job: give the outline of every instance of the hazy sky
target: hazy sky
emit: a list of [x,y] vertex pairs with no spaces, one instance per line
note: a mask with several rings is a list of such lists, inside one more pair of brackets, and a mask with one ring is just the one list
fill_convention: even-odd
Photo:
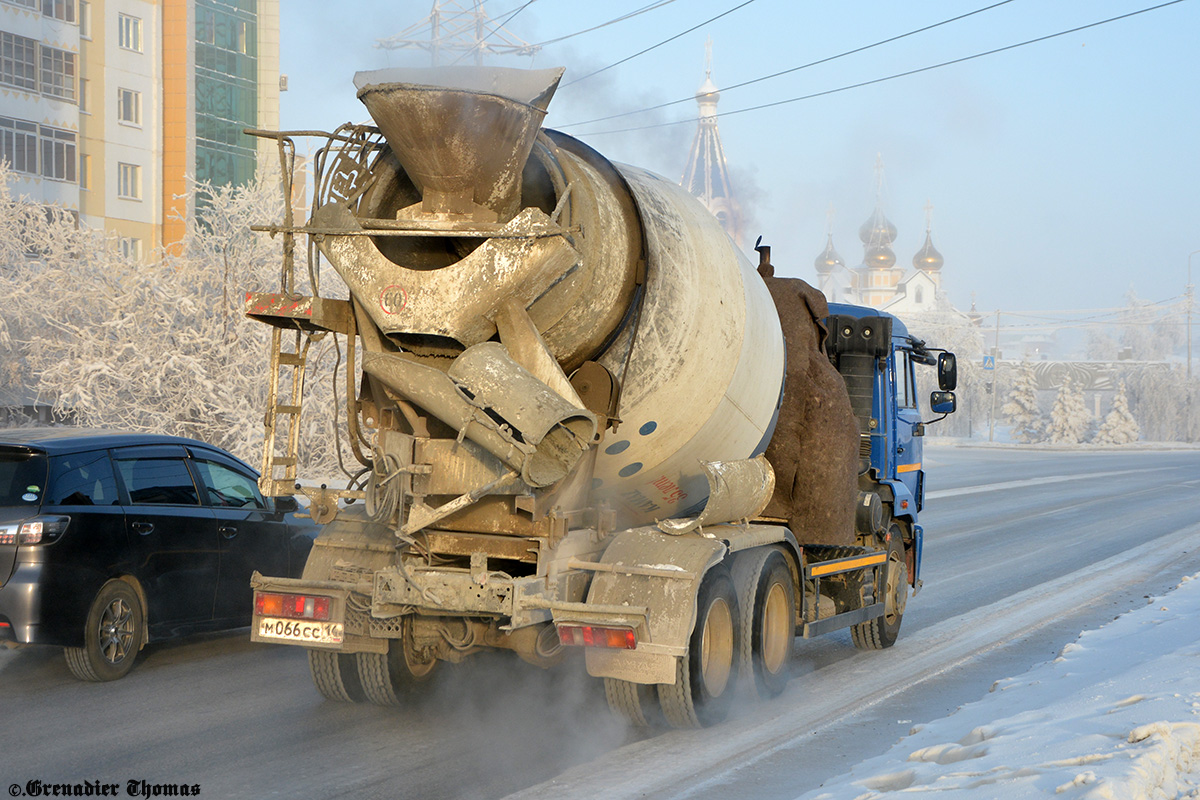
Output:
[[[899,264],[908,267],[924,240],[927,201],[932,204],[932,239],[945,258],[943,285],[953,303],[966,310],[974,297],[980,311],[1113,308],[1122,305],[1131,286],[1141,298],[1160,302],[1183,294],[1190,253],[1200,247],[1200,0],[1191,0],[1041,42],[880,83],[743,113],[739,109],[821,93],[995,50],[1158,5],[1152,0],[1012,0],[955,22],[747,87],[721,92],[719,130],[748,221],[747,248],[760,233],[771,248],[778,273],[815,282],[814,259],[824,249],[830,206],[835,247],[850,267],[863,262],[857,230],[875,208],[875,157],[883,156],[883,210],[900,231],[894,246]],[[808,64],[985,8],[997,0],[838,0],[676,0],[633,18],[544,47],[535,57],[498,56],[487,63],[513,67],[567,67],[545,125],[578,136],[613,160],[635,164],[679,180],[696,126],[693,96],[704,79],[706,38],[713,38],[713,78],[720,89]],[[390,66],[429,66],[426,51],[376,48],[375,43],[428,17],[431,0],[284,0],[281,51],[290,89],[282,95],[282,128],[331,130],[342,122],[368,119],[352,88],[353,72]],[[512,35],[533,44],[574,34],[652,4],[650,0],[486,0],[483,8],[498,21],[521,9],[505,26]],[[578,127],[574,123],[678,100],[687,101],[651,112]],[[678,35],[666,44],[578,83],[568,83]],[[676,120],[685,123],[614,134],[603,132]],[[1200,281],[1199,253],[1193,259],[1193,281]]]

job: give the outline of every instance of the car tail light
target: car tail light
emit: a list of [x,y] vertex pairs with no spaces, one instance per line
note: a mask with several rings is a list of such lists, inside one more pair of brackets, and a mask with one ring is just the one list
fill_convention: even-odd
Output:
[[328,622],[331,616],[331,598],[323,596],[315,596],[299,594],[288,594],[264,592],[255,592],[255,613],[260,616],[267,616],[297,619],[309,619]]
[[625,627],[614,627],[572,624],[558,624],[557,628],[560,640],[563,645],[613,648],[622,649],[635,649],[637,645],[637,639],[635,631],[631,628]]
[[44,516],[34,518],[19,524],[0,528],[0,544],[19,544],[23,545],[48,544],[57,540],[66,530],[71,518],[67,516]]

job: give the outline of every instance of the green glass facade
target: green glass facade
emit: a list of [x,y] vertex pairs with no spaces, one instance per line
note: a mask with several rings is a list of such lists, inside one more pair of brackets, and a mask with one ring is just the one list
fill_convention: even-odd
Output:
[[255,140],[243,133],[244,128],[258,128],[257,0],[196,0],[195,87],[196,178],[217,185],[243,185],[253,179],[257,165]]

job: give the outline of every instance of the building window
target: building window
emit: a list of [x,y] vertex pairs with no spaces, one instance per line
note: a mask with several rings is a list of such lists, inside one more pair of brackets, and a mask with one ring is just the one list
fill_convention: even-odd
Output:
[[119,249],[122,257],[136,260],[140,260],[142,255],[142,239],[133,237],[119,237]]
[[79,82],[79,90],[78,103],[80,111],[84,113],[89,113],[89,97],[90,83],[88,79],[80,77]]
[[20,89],[37,91],[36,51],[37,42],[33,39],[9,33],[0,30],[0,83]]
[[32,9],[36,9],[38,0],[4,0],[10,4]]
[[118,14],[118,44],[121,48],[138,52],[142,52],[142,19],[124,14]]
[[84,39],[91,39],[91,2],[88,0],[79,0],[79,21],[80,37]]
[[41,45],[41,92],[46,95],[74,102],[76,98],[76,54],[43,45]]
[[915,292],[915,302],[919,304],[923,302],[923,287],[917,285]]
[[6,160],[14,171],[37,175],[37,125],[32,122],[4,117],[0,117],[0,159]]
[[43,15],[49,17],[71,23],[76,22],[76,15],[75,0],[42,0],[41,6]]
[[89,190],[91,187],[91,159],[90,155],[81,153],[79,167],[79,185],[82,190]]
[[196,8],[196,41],[200,43],[212,45],[215,44],[215,15],[213,9]]
[[141,92],[122,88],[118,88],[118,118],[120,122],[140,126],[142,122],[142,97]]
[[126,163],[118,163],[118,198],[141,200],[141,171],[140,166]]
[[48,179],[77,182],[77,162],[76,133],[42,125],[40,128],[41,144],[41,174]]

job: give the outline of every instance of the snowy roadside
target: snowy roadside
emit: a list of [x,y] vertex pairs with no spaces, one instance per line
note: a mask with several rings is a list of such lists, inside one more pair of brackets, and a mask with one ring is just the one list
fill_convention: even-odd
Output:
[[801,796],[802,800],[873,800],[898,794],[952,798],[1037,798],[1053,796],[1097,800],[1200,798],[1200,575],[1189,577],[1170,592],[1096,630],[1085,631],[1056,658],[1020,676],[997,681],[989,694],[942,719],[916,726],[887,753],[857,765],[849,773]]

